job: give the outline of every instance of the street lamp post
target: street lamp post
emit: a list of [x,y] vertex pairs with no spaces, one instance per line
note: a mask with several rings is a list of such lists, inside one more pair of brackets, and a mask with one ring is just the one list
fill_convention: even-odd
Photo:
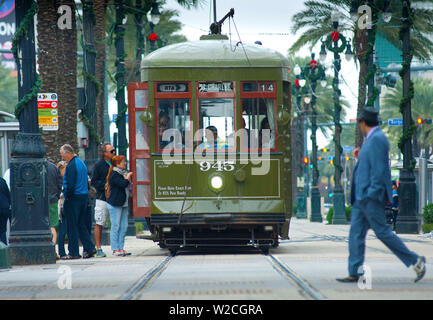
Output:
[[333,195],[333,201],[334,211],[332,223],[335,224],[346,224],[344,191],[341,182],[342,171],[341,160],[342,149],[340,139],[342,128],[340,121],[341,111],[340,98],[341,92],[339,88],[339,72],[341,68],[341,63],[340,54],[346,49],[346,59],[350,61],[353,57],[353,53],[349,42],[338,30],[338,15],[334,14],[332,18],[334,31],[330,34],[322,44],[320,55],[323,62],[326,57],[326,49],[334,53],[334,58],[333,62],[334,74],[333,86],[334,92],[334,118],[335,132],[334,136],[335,146],[335,152],[334,161],[335,173],[334,175],[335,183]]
[[415,125],[412,118],[411,111],[411,100],[414,94],[410,78],[410,65],[412,58],[410,43],[410,28],[413,23],[413,18],[411,14],[410,0],[403,1],[402,17],[403,21],[401,30],[402,50],[403,60],[402,69],[400,72],[403,82],[403,95],[402,102],[403,124],[403,136],[399,145],[403,153],[403,168],[400,172],[399,191],[399,212],[395,229],[396,233],[404,233],[415,234],[419,233],[419,220],[416,209],[416,185],[413,170],[415,161],[412,154],[412,146],[411,139],[414,132]]
[[312,132],[311,136],[312,144],[312,155],[313,175],[311,195],[311,211],[310,222],[322,222],[321,205],[321,200],[320,191],[318,186],[319,176],[319,172],[317,162],[317,142],[316,133],[317,129],[316,90],[317,81],[321,79],[321,84],[326,86],[325,75],[324,68],[316,62],[314,52],[311,56],[311,60],[309,64],[304,67],[304,76],[308,80],[311,87],[311,91],[312,95],[311,102],[312,117],[311,118]]
[[[307,218],[306,205],[306,200],[308,196],[306,193],[307,191],[306,171],[307,169],[305,165],[302,160],[306,156],[305,147],[297,151],[300,152],[301,156],[299,160],[301,162],[300,165],[302,167],[299,172],[304,178],[304,187],[298,187],[297,198],[296,197],[297,210],[296,217],[299,219],[303,219]],[[300,89],[301,87],[299,78],[301,71],[300,67],[297,64],[294,69],[294,73],[296,77],[295,82],[296,102],[296,106],[298,117],[298,133],[302,135],[301,131],[304,129],[303,133],[305,136],[305,125],[303,122],[305,118],[305,114],[301,110],[301,100]]]
[[10,261],[12,265],[45,264],[56,262],[55,248],[49,226],[49,215],[46,168],[47,164],[44,156],[46,151],[39,131],[36,95],[39,91],[41,84],[37,84],[35,41],[34,26],[34,16],[37,11],[36,1],[16,0],[16,22],[18,27],[14,37],[14,54],[18,72],[18,97],[20,101],[16,110],[16,114],[20,124],[20,131],[17,136],[12,150],[13,156],[11,160],[11,190],[12,206],[11,229],[9,241]]

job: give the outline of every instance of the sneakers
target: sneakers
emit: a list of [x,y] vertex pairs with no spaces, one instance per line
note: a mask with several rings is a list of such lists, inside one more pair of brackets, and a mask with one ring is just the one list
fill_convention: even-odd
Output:
[[113,255],[120,256],[127,256],[132,254],[128,252],[127,252],[124,250],[114,250],[113,253]]
[[96,258],[101,258],[106,257],[106,255],[103,251],[102,248],[99,248],[94,256]]
[[425,274],[426,270],[425,264],[426,260],[424,256],[420,256],[417,261],[415,265],[413,267],[415,271],[417,276],[414,282],[417,282],[423,278]]

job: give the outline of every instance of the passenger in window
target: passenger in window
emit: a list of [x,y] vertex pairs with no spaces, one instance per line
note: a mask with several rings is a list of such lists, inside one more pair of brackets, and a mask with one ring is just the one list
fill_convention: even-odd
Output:
[[259,149],[261,149],[263,144],[263,131],[264,129],[268,129],[271,135],[272,130],[271,130],[269,122],[267,117],[266,117],[264,118],[263,118],[260,125],[259,138]]
[[209,126],[205,128],[205,132],[206,142],[202,142],[200,145],[201,150],[202,149],[228,149],[228,145],[223,141],[221,141],[218,137],[218,132],[216,127],[214,126]]
[[165,112],[161,111],[159,115],[159,126],[158,130],[159,136],[159,145],[160,149],[162,149],[172,141],[169,140],[163,140],[163,134],[165,130],[169,129],[169,125],[170,121],[169,117]]
[[244,148],[250,148],[250,129],[245,127],[247,126],[246,125],[245,118],[242,117],[242,129],[244,129],[243,136],[243,144]]

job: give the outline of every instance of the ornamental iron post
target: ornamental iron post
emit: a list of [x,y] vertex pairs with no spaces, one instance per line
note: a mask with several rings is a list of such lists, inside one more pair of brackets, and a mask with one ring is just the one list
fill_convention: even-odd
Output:
[[[347,224],[345,213],[345,206],[344,191],[341,182],[342,170],[341,161],[342,149],[340,140],[342,128],[340,121],[341,111],[340,98],[341,92],[339,88],[339,72],[341,68],[341,62],[340,55],[346,48],[346,59],[350,60],[353,56],[349,42],[338,30],[338,15],[333,15],[333,27],[334,31],[330,34],[322,44],[321,55],[326,58],[326,52],[325,48],[334,53],[333,61],[334,75],[333,83],[334,97],[334,124],[335,128],[334,139],[335,144],[334,165],[335,170],[334,179],[335,184],[332,198],[334,210],[332,222],[334,224]],[[342,42],[339,44],[339,39]]]
[[[298,187],[297,197],[296,201],[297,205],[297,212],[296,217],[299,219],[307,219],[306,200],[308,196],[306,193],[308,188],[306,184],[306,166],[302,164],[303,157],[306,157],[305,148],[307,146],[303,146],[303,148],[297,151],[301,154],[300,164],[299,162],[300,170],[297,174],[301,177],[304,177],[304,187]],[[295,81],[296,103],[296,109],[298,116],[297,122],[298,128],[297,127],[298,133],[301,137],[297,139],[302,140],[305,135],[305,126],[304,122],[305,116],[301,110],[301,104],[300,85],[299,80],[300,68],[295,68],[295,74],[296,78]],[[301,141],[304,142],[304,140]]]
[[312,53],[310,63],[304,67],[304,74],[306,79],[308,79],[311,89],[312,96],[311,101],[311,106],[312,114],[311,118],[312,132],[311,136],[312,144],[312,167],[313,174],[311,196],[311,211],[310,222],[322,222],[321,203],[321,197],[319,187],[319,176],[320,178],[317,162],[317,139],[316,134],[317,128],[316,91],[317,80],[325,80],[325,72],[323,67],[314,59],[315,55],[316,54]]
[[11,229],[9,241],[10,259],[11,265],[50,264],[56,262],[55,248],[49,226],[49,213],[46,168],[47,164],[44,156],[46,152],[38,125],[37,95],[41,87],[41,81],[36,72],[36,61],[34,23],[34,17],[37,12],[38,7],[35,1],[21,0],[15,0],[17,30],[13,39],[13,50],[18,72],[18,97],[19,101],[15,112],[20,124],[20,131],[17,136],[12,151],[13,155],[11,161],[11,188],[12,208]]
[[89,131],[88,146],[85,150],[85,160],[90,172],[98,158],[98,147],[100,143],[98,133],[98,124],[96,110],[96,99],[99,92],[97,85],[95,74],[95,67],[96,53],[94,39],[94,28],[96,21],[93,5],[93,1],[86,0],[88,1],[82,1],[83,5],[83,42],[84,76],[85,79],[84,88],[85,97],[83,114],[87,119],[92,129]]
[[118,131],[118,154],[126,156],[127,145],[126,132],[126,117],[125,115],[127,108],[125,101],[125,90],[126,86],[125,77],[126,72],[124,62],[125,57],[124,44],[124,39],[125,29],[123,25],[123,20],[125,16],[123,5],[124,0],[115,0],[116,16],[115,37],[116,59],[116,73],[115,77],[117,84],[116,95],[118,115],[117,116],[116,123]]
[[403,168],[400,172],[399,189],[399,212],[396,223],[395,232],[400,233],[415,234],[419,233],[420,227],[420,221],[416,209],[416,185],[413,170],[415,166],[415,160],[413,159],[411,139],[416,129],[411,113],[411,100],[414,95],[414,88],[413,83],[410,78],[410,66],[413,54],[410,45],[410,29],[413,24],[413,17],[411,11],[411,5],[409,0],[403,1],[402,16],[402,25],[400,31],[400,38],[402,42],[402,46],[403,62],[401,71],[399,73],[402,78],[403,84],[403,96],[400,105],[400,110],[403,115],[403,135],[400,139],[399,146],[403,154]]

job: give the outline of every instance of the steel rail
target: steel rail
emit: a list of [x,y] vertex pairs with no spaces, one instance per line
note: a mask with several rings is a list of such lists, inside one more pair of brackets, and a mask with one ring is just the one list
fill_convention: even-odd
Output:
[[162,261],[155,266],[148,272],[134,285],[124,293],[120,300],[132,300],[133,296],[137,294],[137,292],[141,290],[143,288],[153,279],[157,277],[163,272],[165,267],[168,263],[174,256],[175,255],[170,254]]
[[270,254],[267,257],[274,269],[283,276],[288,278],[295,282],[297,286],[301,288],[303,292],[304,292],[314,300],[322,300],[327,299],[321,295],[318,291],[312,288],[307,282],[303,280],[292,271],[287,265],[283,263],[277,258]]

